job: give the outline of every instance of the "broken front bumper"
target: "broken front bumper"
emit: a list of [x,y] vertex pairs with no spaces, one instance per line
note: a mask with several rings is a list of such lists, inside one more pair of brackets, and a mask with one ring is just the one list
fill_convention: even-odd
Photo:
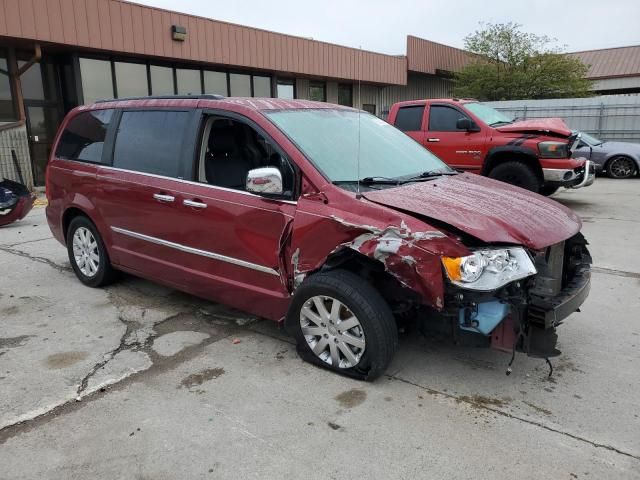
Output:
[[542,168],[545,185],[569,188],[575,188],[573,189],[589,186],[594,183],[596,170],[594,163],[588,160],[582,166],[572,169]]

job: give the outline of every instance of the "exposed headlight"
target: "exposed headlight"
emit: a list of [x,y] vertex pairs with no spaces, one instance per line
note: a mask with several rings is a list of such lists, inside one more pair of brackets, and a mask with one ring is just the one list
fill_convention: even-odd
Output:
[[565,158],[569,157],[568,150],[568,144],[563,142],[548,141],[538,143],[538,147],[539,151],[541,157],[548,158]]
[[461,257],[442,257],[442,261],[449,280],[454,284],[466,289],[485,291],[495,290],[511,282],[536,274],[537,270],[527,252],[521,247],[474,251],[472,255]]

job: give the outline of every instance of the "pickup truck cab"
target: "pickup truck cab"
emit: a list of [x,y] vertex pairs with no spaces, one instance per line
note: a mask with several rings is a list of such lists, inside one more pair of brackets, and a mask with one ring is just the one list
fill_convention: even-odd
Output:
[[579,218],[568,208],[522,189],[476,175],[456,172],[384,120],[348,107],[299,100],[187,97],[124,99],[100,102],[71,110],[59,129],[46,172],[47,217],[52,233],[67,249],[70,263],[79,280],[92,288],[117,280],[117,270],[137,275],[283,324],[296,339],[300,355],[307,361],[352,377],[371,380],[383,373],[398,346],[397,320],[413,317],[428,327],[447,329],[455,338],[470,335],[482,344],[543,357],[556,356],[556,327],[582,304],[590,289],[590,261]]
[[435,154],[446,163],[455,168],[487,176],[545,195],[550,195],[560,187],[577,188],[591,185],[595,179],[595,170],[589,161],[583,158],[570,158],[579,141],[579,134],[570,130],[562,119],[555,118],[514,121],[496,110],[475,100],[463,99],[430,99],[395,103],[390,109],[388,121]]

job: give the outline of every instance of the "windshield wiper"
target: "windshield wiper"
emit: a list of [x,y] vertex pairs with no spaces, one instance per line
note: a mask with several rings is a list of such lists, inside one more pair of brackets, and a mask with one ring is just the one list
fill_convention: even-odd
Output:
[[[378,176],[368,176],[370,177],[365,177],[359,180],[359,183],[364,185],[385,184],[392,185],[396,185],[400,184],[400,180],[388,177]],[[334,184],[358,183],[358,180],[340,180],[331,182]]]
[[494,127],[500,125],[505,125],[513,123],[512,121],[496,121],[498,122],[494,122],[488,125],[491,127]]
[[421,174],[406,178],[400,181],[399,184],[403,184],[407,183],[412,182],[427,180],[443,176],[457,175],[460,172],[454,171],[441,171],[436,170],[432,171],[426,171],[421,173]]

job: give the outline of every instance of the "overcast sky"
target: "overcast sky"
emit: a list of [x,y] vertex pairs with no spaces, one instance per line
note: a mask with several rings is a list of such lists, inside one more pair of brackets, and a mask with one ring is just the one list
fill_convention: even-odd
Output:
[[404,54],[406,49],[406,35],[410,34],[457,47],[464,47],[464,37],[478,28],[480,21],[498,23],[512,21],[523,25],[524,31],[558,38],[558,45],[569,51],[614,47],[640,44],[640,1],[636,0],[368,0],[321,0],[314,2],[306,0],[186,0],[179,2],[172,0],[134,0],[140,3],[294,35],[391,54]]

